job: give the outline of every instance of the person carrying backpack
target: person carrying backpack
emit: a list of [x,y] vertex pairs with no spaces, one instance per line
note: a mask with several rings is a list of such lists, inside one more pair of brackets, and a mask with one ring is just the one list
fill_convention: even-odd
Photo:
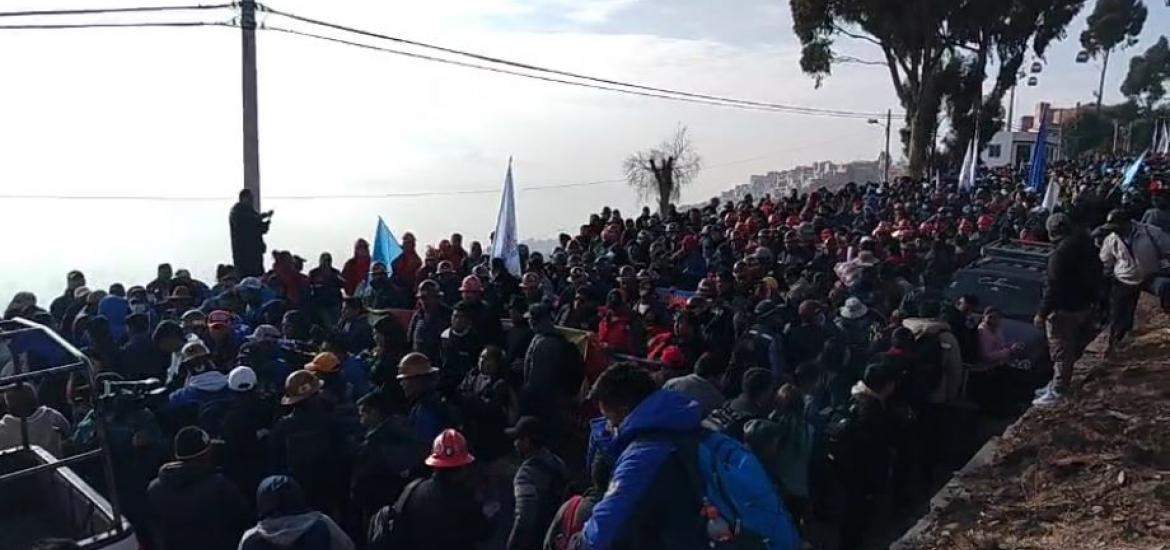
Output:
[[591,516],[594,508],[606,493],[613,471],[613,465],[610,459],[602,453],[598,453],[590,463],[590,472],[591,486],[582,494],[572,496],[562,504],[555,514],[544,538],[543,550],[567,550],[573,536],[581,532],[585,523]]
[[424,461],[433,471],[433,475],[425,479],[418,479],[408,484],[394,504],[382,508],[371,521],[367,550],[466,550],[474,548],[492,534],[495,514],[499,511],[499,503],[482,503],[475,493],[472,476],[476,457],[469,452],[466,439],[455,429],[446,429],[435,438],[431,455]]
[[514,494],[515,500],[514,519],[506,550],[540,550],[547,527],[551,522],[564,495],[570,475],[563,461],[547,447],[542,423],[539,418],[528,416],[519,419],[515,426],[505,431],[513,440],[517,451],[524,460],[517,471],[514,480]]
[[772,374],[765,369],[755,368],[746,372],[743,379],[741,394],[720,408],[713,411],[702,421],[702,426],[706,429],[722,433],[738,441],[744,441],[744,427],[750,420],[766,418],[772,412],[775,393]]
[[571,537],[568,547],[573,550],[750,548],[785,550],[800,547],[795,530],[761,464],[744,445],[720,433],[701,430],[697,403],[678,393],[657,388],[649,373],[630,362],[612,365],[597,380],[590,396],[596,401],[613,435],[608,443],[600,443],[600,453],[614,461],[614,473],[605,496],[597,503],[581,532]]

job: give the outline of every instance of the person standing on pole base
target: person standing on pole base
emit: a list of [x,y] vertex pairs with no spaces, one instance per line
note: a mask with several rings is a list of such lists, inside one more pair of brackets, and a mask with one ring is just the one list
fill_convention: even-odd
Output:
[[241,278],[264,275],[263,256],[267,249],[262,236],[268,232],[273,210],[258,214],[254,207],[254,197],[251,190],[244,189],[239,192],[239,200],[231,209],[229,218],[233,259],[238,274]]

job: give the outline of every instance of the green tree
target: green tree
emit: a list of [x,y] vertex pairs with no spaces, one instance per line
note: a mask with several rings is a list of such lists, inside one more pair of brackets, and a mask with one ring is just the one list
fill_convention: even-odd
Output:
[[1155,107],[1166,95],[1166,84],[1170,79],[1170,45],[1166,36],[1162,36],[1157,42],[1142,54],[1131,58],[1128,72],[1121,86],[1121,92],[1134,101],[1142,103],[1148,111],[1152,111]]
[[1087,26],[1080,36],[1081,45],[1090,57],[1102,59],[1102,66],[1096,100],[1097,110],[1101,109],[1106,71],[1111,53],[1117,48],[1124,48],[1136,44],[1147,17],[1148,11],[1142,0],[1098,0],[1094,10],[1087,19]]
[[[833,53],[834,40],[840,37],[862,40],[878,46],[883,53],[897,97],[905,111],[905,128],[902,132],[911,175],[920,176],[926,166],[926,154],[937,129],[938,117],[944,98],[960,94],[952,108],[970,118],[960,144],[964,147],[973,132],[975,109],[963,107],[979,105],[978,116],[989,119],[987,138],[991,136],[1004,93],[1015,85],[1015,76],[1029,50],[1040,56],[1050,43],[1063,35],[1066,25],[1081,8],[1085,0],[790,0],[795,32],[802,43],[801,68],[819,83],[831,74],[832,64],[840,59]],[[991,95],[983,99],[980,94],[988,65],[995,58],[1001,68]]]
[[638,191],[640,197],[644,199],[654,197],[657,201],[660,214],[665,215],[672,200],[678,200],[681,188],[693,181],[701,169],[701,159],[696,152],[688,134],[687,127],[680,125],[672,139],[664,141],[657,147],[635,153],[626,158],[623,164],[627,182]]

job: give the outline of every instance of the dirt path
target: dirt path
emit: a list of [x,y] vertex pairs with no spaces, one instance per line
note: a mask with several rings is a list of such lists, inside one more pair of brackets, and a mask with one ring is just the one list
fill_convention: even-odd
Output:
[[1115,365],[1103,366],[1098,353],[1089,352],[1079,365],[1075,382],[1081,389],[1066,405],[1048,410],[1031,409],[1011,428],[976,457],[935,500],[933,511],[893,547],[905,549],[989,550],[1026,549],[1153,549],[1170,550],[1170,318],[1157,311],[1153,300],[1144,297],[1139,307],[1138,334]]

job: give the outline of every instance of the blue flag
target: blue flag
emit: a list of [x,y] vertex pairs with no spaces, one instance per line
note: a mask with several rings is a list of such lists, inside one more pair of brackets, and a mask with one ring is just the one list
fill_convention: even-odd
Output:
[[1036,141],[1032,151],[1027,184],[1030,189],[1038,194],[1043,192],[1045,187],[1047,155],[1048,111],[1046,107],[1041,113],[1041,119]]
[[1137,175],[1140,171],[1143,165],[1148,149],[1147,149],[1125,170],[1122,185],[1123,189],[1128,189],[1133,185]]
[[387,267],[388,273],[393,273],[392,262],[403,253],[403,249],[381,217],[379,217],[374,238],[374,247],[371,256],[373,262],[379,262],[383,264]]

